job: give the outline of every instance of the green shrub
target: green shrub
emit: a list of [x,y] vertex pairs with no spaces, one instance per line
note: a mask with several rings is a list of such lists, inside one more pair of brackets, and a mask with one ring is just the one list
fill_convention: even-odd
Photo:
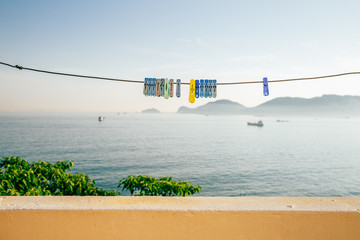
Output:
[[[80,173],[65,173],[73,168],[73,162],[69,161],[59,161],[55,163],[51,163],[44,161],[39,161],[32,163],[27,162],[24,158],[14,156],[12,157],[3,157],[0,163],[0,196],[44,196],[48,195],[63,196],[115,196],[121,194],[115,190],[105,190],[95,186],[95,181],[89,178],[86,174]],[[161,177],[157,179],[153,177],[144,175],[135,176],[131,175],[126,178],[121,179],[118,186],[125,190],[129,190],[131,195],[142,196],[188,196],[202,191],[201,187],[184,181],[176,181],[169,177]]]
[[88,196],[112,196],[119,195],[118,191],[108,190],[103,190],[102,188],[96,187],[95,182],[86,175],[82,173],[69,174],[65,172],[73,168],[73,163],[70,161],[59,161],[53,164],[45,161],[40,161],[32,163],[28,163],[24,158],[14,156],[12,157],[4,157],[0,162],[0,195],[15,196],[32,196],[54,195],[61,196],[65,195]]
[[177,182],[170,177],[161,177],[157,179],[153,177],[144,175],[135,176],[131,175],[126,178],[121,179],[118,186],[119,187],[123,186],[122,189],[130,191],[131,195],[142,196],[188,196],[197,193],[201,192],[202,190],[200,186],[191,184],[190,182],[180,181]]

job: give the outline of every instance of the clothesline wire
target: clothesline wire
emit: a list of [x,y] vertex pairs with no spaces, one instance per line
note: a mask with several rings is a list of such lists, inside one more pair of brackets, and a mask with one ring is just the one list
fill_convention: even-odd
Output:
[[[103,80],[114,81],[133,83],[144,83],[144,81],[138,80],[132,80],[113,78],[94,76],[84,75],[65,73],[42,70],[25,67],[18,65],[12,65],[7,63],[1,62],[0,63],[0,64],[21,70],[26,70],[56,75],[60,75],[73,77],[86,78]],[[315,77],[297,78],[274,80],[268,80],[269,83],[274,82],[284,82],[295,81],[314,80],[319,79],[336,77],[348,75],[353,75],[360,74],[360,72],[346,72],[348,73],[344,73],[329,75],[317,76]],[[220,82],[216,84],[218,85],[229,85],[248,84],[263,83],[263,81],[249,81],[245,82]],[[189,85],[189,83],[180,82],[182,83],[180,84]]]

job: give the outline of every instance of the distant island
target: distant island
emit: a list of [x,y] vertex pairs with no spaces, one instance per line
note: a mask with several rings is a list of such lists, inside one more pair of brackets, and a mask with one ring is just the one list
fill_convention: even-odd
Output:
[[160,111],[154,108],[150,108],[152,109],[147,109],[142,111],[141,113],[160,113]]
[[324,96],[307,99],[303,98],[284,97],[276,98],[252,108],[248,108],[238,103],[227,100],[219,100],[205,104],[196,108],[190,108],[182,106],[178,109],[177,113],[182,114],[192,114],[215,115],[248,115],[271,116],[307,116],[352,117],[360,117],[360,96],[322,95]]
[[196,108],[180,107],[177,112],[177,113],[188,114],[194,114],[215,115],[229,115],[242,114],[247,108],[239,103],[233,102],[229,100],[217,100],[219,101],[210,102],[204,105],[200,106]]

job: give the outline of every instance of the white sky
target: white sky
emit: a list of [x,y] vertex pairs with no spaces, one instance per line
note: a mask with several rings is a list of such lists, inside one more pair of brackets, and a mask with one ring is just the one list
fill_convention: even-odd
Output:
[[[75,1],[0,1],[0,61],[47,70],[127,79],[142,80],[146,77],[181,78],[184,83],[192,79],[216,79],[220,82],[245,81],[257,81],[266,76],[270,79],[305,77],[355,71],[360,71],[360,1]],[[155,108],[167,112],[174,112],[181,106],[195,107],[213,100],[197,99],[195,104],[188,103],[188,86],[182,86],[182,99],[168,99],[142,96],[142,84],[133,84],[55,76],[13,69],[0,65],[0,111],[95,111],[99,112],[118,111],[134,112],[149,108]],[[325,94],[360,95],[360,76],[354,76],[312,81],[269,84],[270,96],[263,97],[261,84],[218,87],[218,99],[228,99],[250,107],[277,97],[290,96],[308,98]]]

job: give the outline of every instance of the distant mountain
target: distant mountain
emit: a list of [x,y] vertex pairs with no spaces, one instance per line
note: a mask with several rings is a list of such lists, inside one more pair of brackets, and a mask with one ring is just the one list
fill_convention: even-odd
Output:
[[195,114],[214,115],[226,115],[241,114],[245,109],[246,111],[246,107],[238,103],[230,101],[231,100],[217,100],[219,101],[210,102],[204,105],[200,106],[196,108],[180,107],[177,112],[177,113],[188,114]]
[[195,108],[180,107],[177,112],[183,114],[190,113],[195,114],[218,115],[228,115],[232,114],[249,115],[276,116],[324,116],[343,117],[360,116],[360,96],[322,95],[324,96],[308,99],[302,98],[282,97],[271,100],[253,108],[248,108],[238,103],[227,100],[220,100],[208,103],[202,106]]
[[152,109],[147,109],[142,111],[141,113],[160,113],[160,111],[154,108],[150,108]]
[[328,95],[324,95],[321,97],[317,97],[309,99],[299,98],[283,97],[274,99],[264,103],[256,107],[247,110],[244,112],[248,114],[267,115],[285,115],[292,116],[290,115],[313,116],[335,116],[339,117],[348,116],[360,116],[360,96],[350,96]]

